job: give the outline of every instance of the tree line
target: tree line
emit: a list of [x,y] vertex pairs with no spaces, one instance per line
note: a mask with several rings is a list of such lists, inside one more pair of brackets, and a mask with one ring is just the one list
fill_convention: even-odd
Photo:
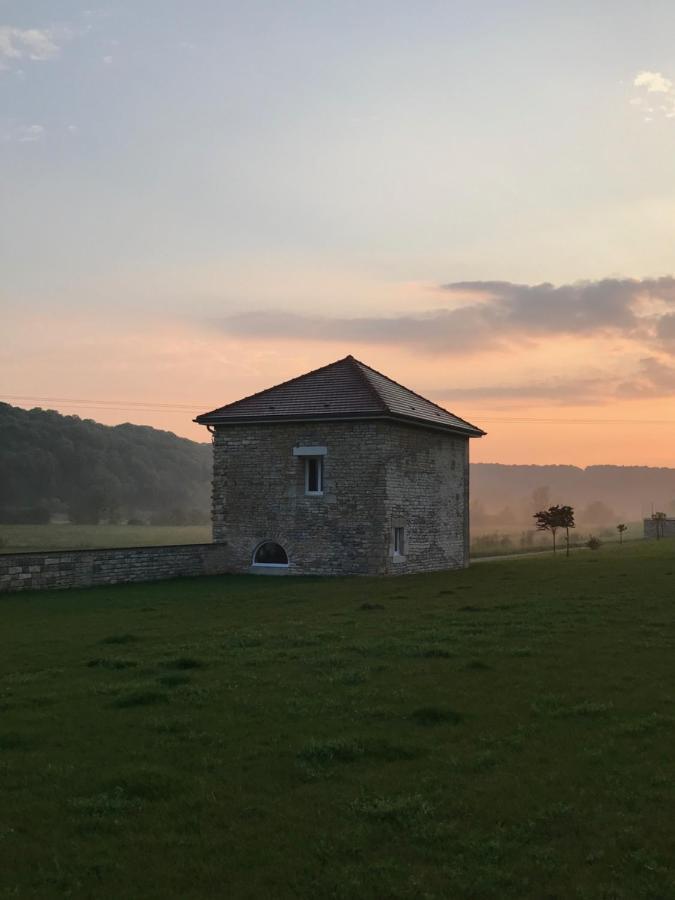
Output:
[[[558,530],[564,529],[566,540],[566,555],[569,556],[570,546],[570,529],[576,528],[574,507],[567,505],[553,505],[548,508],[540,510],[532,515],[535,520],[536,528],[541,531],[549,531],[552,537],[553,553],[557,551],[556,538]],[[656,523],[656,538],[663,536],[663,525],[666,520],[666,514],[662,512],[655,512],[651,517]],[[615,527],[619,537],[619,543],[622,544],[624,535],[630,528],[626,523],[618,523]],[[585,545],[592,549],[598,549],[602,543],[596,536],[591,536]]]
[[25,410],[0,402],[0,523],[43,523],[58,515],[74,523],[96,524],[102,521],[162,524],[200,524],[209,522],[211,462],[211,447],[151,427],[132,425],[105,426],[90,420],[41,409]]

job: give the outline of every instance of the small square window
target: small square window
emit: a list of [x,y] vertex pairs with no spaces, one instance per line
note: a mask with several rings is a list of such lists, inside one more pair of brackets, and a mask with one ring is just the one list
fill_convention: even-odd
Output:
[[305,457],[305,493],[311,495],[321,495],[323,492],[323,457]]
[[394,527],[393,532],[393,556],[403,556],[405,552],[404,539],[404,527]]

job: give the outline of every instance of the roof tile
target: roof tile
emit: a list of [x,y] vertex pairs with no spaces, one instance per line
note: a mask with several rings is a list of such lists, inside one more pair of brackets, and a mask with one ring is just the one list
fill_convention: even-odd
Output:
[[273,422],[277,421],[358,418],[385,418],[404,419],[421,426],[445,428],[475,436],[483,435],[483,431],[350,356],[343,359],[212,411],[198,416],[194,421],[207,425],[224,425],[248,422]]

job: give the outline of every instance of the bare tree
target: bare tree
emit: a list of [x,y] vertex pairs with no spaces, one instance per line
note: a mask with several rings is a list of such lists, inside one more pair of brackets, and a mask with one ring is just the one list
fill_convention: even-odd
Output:
[[623,535],[628,529],[628,525],[623,523],[619,523],[616,527],[619,534],[619,541],[622,545]]

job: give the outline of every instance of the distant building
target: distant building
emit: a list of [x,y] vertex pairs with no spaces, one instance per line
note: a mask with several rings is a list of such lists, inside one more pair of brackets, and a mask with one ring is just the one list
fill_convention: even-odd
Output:
[[411,573],[465,567],[469,558],[469,438],[483,436],[483,431],[349,356],[336,362],[198,417],[194,421],[207,426],[213,435],[213,540],[226,543],[233,571],[329,575]]
[[670,518],[666,517],[662,518],[653,516],[644,520],[644,539],[675,538],[675,518]]

